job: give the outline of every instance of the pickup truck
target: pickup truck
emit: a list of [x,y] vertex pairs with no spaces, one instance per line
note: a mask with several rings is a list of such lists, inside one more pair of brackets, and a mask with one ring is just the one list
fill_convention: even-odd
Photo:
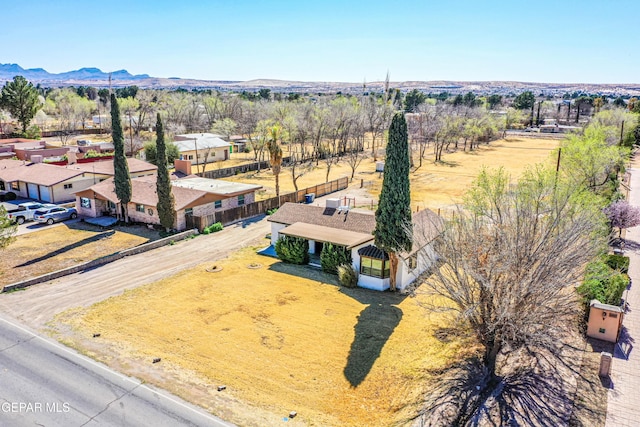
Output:
[[47,207],[54,207],[57,205],[49,204],[44,204],[36,202],[27,202],[25,203],[19,204],[17,209],[14,209],[7,212],[7,217],[11,220],[18,223],[18,224],[22,224],[26,221],[34,221],[34,214],[36,210]]

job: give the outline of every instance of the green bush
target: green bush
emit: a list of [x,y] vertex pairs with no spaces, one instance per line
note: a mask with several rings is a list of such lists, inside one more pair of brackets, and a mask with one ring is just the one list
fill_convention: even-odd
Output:
[[309,245],[308,240],[290,236],[285,236],[278,239],[275,246],[276,253],[282,261],[294,264],[308,264],[309,260]]
[[350,263],[337,266],[337,270],[338,278],[341,285],[348,288],[355,288],[357,285],[357,279],[358,281],[357,273]]
[[223,230],[223,226],[222,223],[218,222],[217,222],[213,224],[206,228],[208,229],[210,233],[214,233]]
[[596,299],[602,303],[618,306],[620,304],[622,295],[626,287],[630,281],[628,275],[612,269],[609,264],[609,256],[602,259],[591,263],[587,266],[584,283],[578,287],[578,291],[583,297],[587,305],[591,300]]
[[345,248],[344,246],[334,245],[330,243],[324,243],[320,256],[322,270],[329,273],[337,274],[337,267],[344,264],[351,264],[352,260],[351,255],[351,251]]
[[269,209],[266,211],[266,215],[271,215],[275,213],[278,209],[279,208],[271,208],[273,209]]
[[622,273],[627,273],[629,266],[629,257],[621,255],[607,255],[605,261],[608,266],[612,269],[618,271]]

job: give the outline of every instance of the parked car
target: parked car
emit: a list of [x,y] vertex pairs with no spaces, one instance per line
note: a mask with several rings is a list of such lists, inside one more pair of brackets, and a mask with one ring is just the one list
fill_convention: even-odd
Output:
[[69,219],[75,219],[77,216],[77,212],[75,208],[66,208],[58,206],[53,207],[48,207],[39,209],[35,211],[34,217],[35,221],[40,223],[53,224],[54,222],[63,221]]
[[34,221],[34,213],[39,209],[52,207],[56,207],[56,205],[50,204],[46,204],[35,202],[26,202],[18,205],[18,209],[9,210],[7,216],[10,220],[19,224],[22,224],[27,221]]

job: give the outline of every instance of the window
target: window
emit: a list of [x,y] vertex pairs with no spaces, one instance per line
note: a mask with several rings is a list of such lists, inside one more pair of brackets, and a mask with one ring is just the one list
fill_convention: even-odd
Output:
[[[360,273],[369,276],[383,278],[388,278],[390,275],[390,265],[389,260],[385,260],[367,257],[362,256],[361,260],[361,264]],[[384,268],[382,267],[384,262]]]
[[4,181],[0,181],[0,190],[5,190],[5,185]]
[[193,208],[186,208],[185,211],[185,215],[193,215]]
[[141,212],[143,213],[145,212],[145,208],[144,205],[140,204],[136,204],[136,210],[137,212]]
[[87,209],[91,208],[91,201],[89,198],[85,198],[84,197],[80,198],[80,204],[82,208],[87,208]]
[[245,203],[245,196],[243,195],[239,195],[238,198],[238,206],[244,205]]
[[20,191],[20,187],[19,182],[15,181],[16,182],[11,182],[11,189],[14,190]]
[[599,328],[599,333],[600,333],[604,334],[606,331],[606,329],[604,328]]
[[413,270],[417,268],[417,254],[416,254],[409,256],[408,262],[409,270]]
[[214,202],[214,208],[217,209],[221,208],[222,206],[222,201],[220,200],[218,200]]
[[73,184],[71,183],[67,184],[64,184],[64,189],[69,189],[73,188]]
[[609,317],[616,318],[618,317],[617,313],[614,313],[610,312],[609,315]]
[[108,201],[108,208],[112,210],[115,210],[116,208],[116,204],[110,201]]

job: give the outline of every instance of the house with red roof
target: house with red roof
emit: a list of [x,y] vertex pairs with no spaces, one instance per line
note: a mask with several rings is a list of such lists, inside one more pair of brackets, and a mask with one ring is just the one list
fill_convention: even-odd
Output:
[[[203,216],[227,209],[255,202],[255,191],[263,187],[258,185],[246,184],[220,180],[207,179],[191,175],[181,179],[172,180],[172,191],[175,201],[176,221],[173,227],[178,230],[187,229],[187,216]],[[84,190],[76,192],[76,207],[80,215],[87,217],[114,216],[120,211],[120,203],[116,194],[114,180],[110,178]],[[158,198],[156,187],[156,177],[150,175],[131,179],[132,193],[131,200],[128,205],[128,213],[131,221],[148,224],[161,224],[157,211]]]

